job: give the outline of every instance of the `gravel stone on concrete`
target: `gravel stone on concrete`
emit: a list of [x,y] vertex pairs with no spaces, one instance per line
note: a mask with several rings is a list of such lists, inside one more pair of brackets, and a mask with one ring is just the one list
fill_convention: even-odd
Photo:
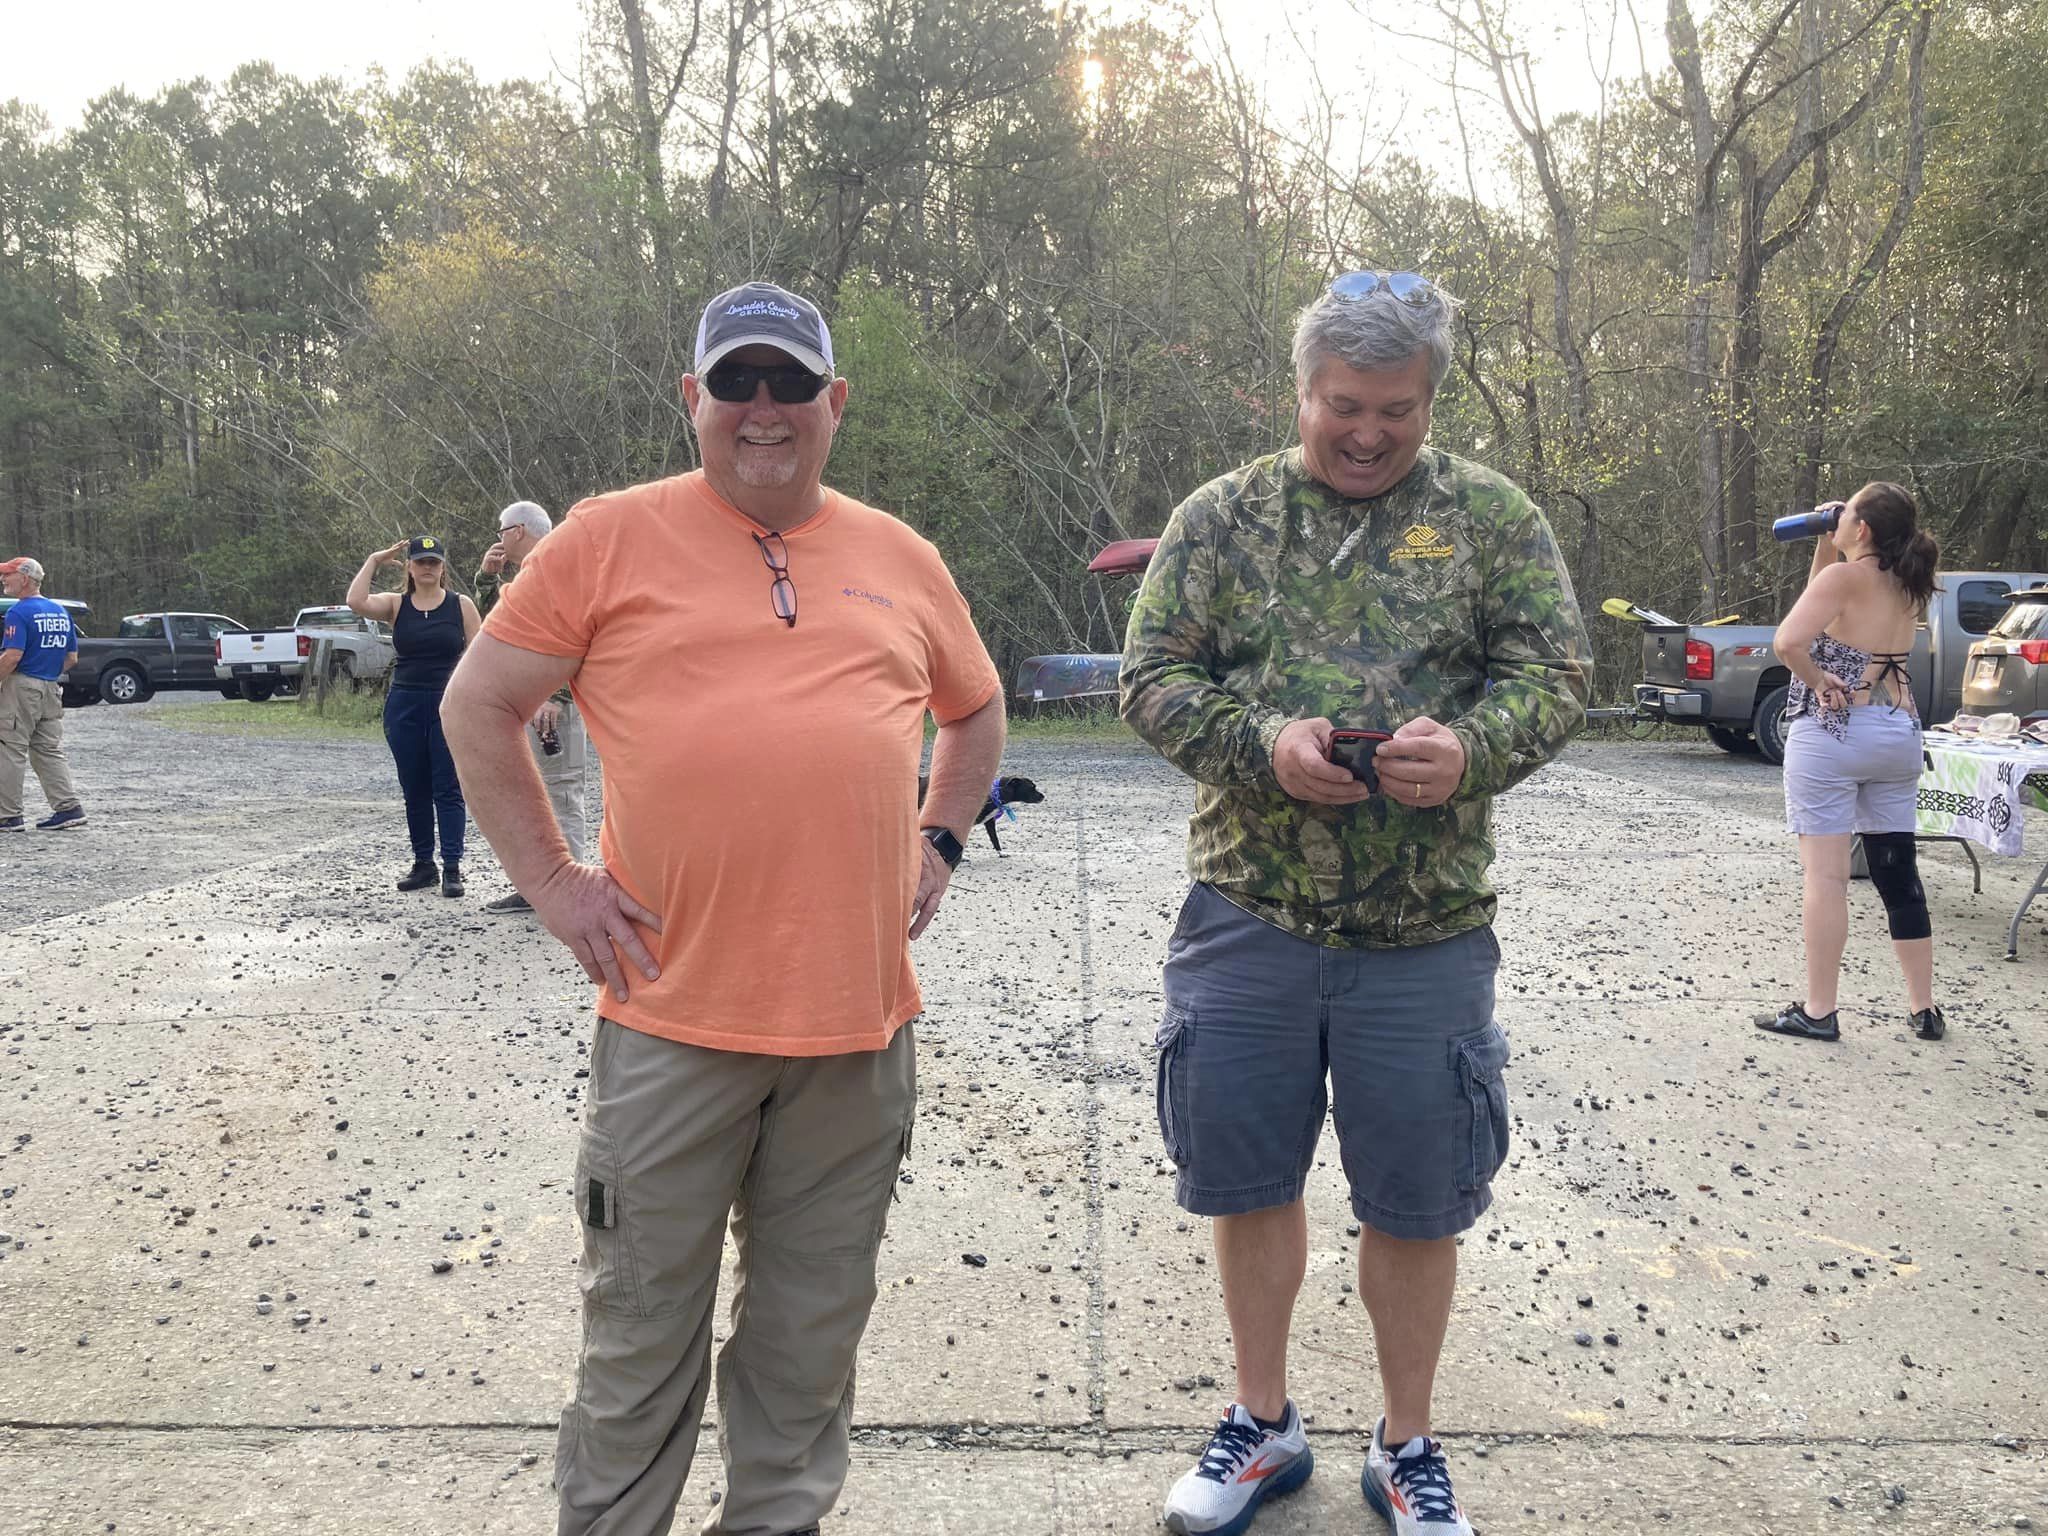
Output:
[[[392,890],[408,854],[382,741],[225,737],[181,729],[174,704],[77,712],[66,731],[92,826],[62,838],[13,840],[9,929],[0,942],[0,1318],[0,1487],[17,1530],[504,1532],[547,1528],[553,1423],[574,1374],[577,1230],[569,1187],[590,1037],[589,988],[533,922],[482,916],[504,883],[479,845],[464,900]],[[1502,977],[1516,1146],[1486,1219],[1468,1236],[1437,1406],[1461,1494],[1482,1531],[1940,1531],[2023,1528],[2048,1518],[2044,1125],[2042,1086],[2048,932],[2031,922],[2018,966],[2000,960],[2020,862],[1987,860],[1981,897],[1953,849],[1925,859],[1950,1036],[1936,1045],[1911,1035],[1875,897],[1856,891],[1839,1046],[1757,1035],[1748,1022],[1798,989],[1798,878],[1771,768],[1688,743],[1584,744],[1499,804]],[[1004,833],[1005,858],[977,840],[918,962],[925,984],[920,1121],[880,1262],[881,1290],[862,1363],[855,1469],[832,1533],[1143,1532],[1225,1403],[1232,1369],[1206,1224],[1176,1210],[1151,1101],[1159,964],[1181,900],[1187,785],[1134,744],[1024,742],[1005,758],[1047,793]],[[1333,1141],[1311,1174],[1311,1262],[1294,1329],[1293,1387],[1319,1444],[1316,1480],[1259,1519],[1265,1533],[1365,1530],[1355,1478],[1379,1401]],[[700,1519],[718,1488],[710,1435],[678,1523]]]

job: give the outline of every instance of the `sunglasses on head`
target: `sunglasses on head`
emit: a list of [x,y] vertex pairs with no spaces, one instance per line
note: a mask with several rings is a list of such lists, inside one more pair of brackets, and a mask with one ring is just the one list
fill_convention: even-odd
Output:
[[1434,289],[1427,278],[1412,272],[1386,272],[1366,270],[1342,274],[1330,283],[1328,293],[1346,299],[1363,299],[1383,288],[1399,301],[1412,305],[1426,304],[1434,294]]
[[704,385],[715,399],[728,403],[747,403],[754,399],[759,384],[766,383],[771,397],[776,403],[789,404],[807,403],[814,400],[830,381],[826,376],[814,373],[797,363],[762,365],[722,362],[713,367],[704,377]]

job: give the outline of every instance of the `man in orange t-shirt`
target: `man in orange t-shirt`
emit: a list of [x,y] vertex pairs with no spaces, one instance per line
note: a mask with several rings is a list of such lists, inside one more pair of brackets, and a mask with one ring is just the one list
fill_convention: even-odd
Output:
[[[667,1531],[688,1471],[710,1382],[712,1314],[728,1215],[740,1258],[732,1331],[716,1367],[726,1491],[702,1529],[709,1536],[788,1536],[815,1530],[846,1480],[854,1356],[875,1295],[875,1260],[915,1108],[914,1017],[922,1007],[908,946],[931,922],[1002,752],[1004,717],[996,673],[938,551],[900,522],[824,487],[820,476],[847,399],[823,318],[809,301],[762,282],[722,293],[704,311],[683,396],[700,443],[702,470],[579,503],[506,591],[450,684],[441,714],[473,814],[515,886],[600,986],[574,1198],[583,1233],[584,1332],[576,1395],[562,1414],[555,1469],[561,1535]],[[602,866],[572,862],[521,737],[526,719],[566,681],[603,761]],[[939,724],[922,815],[915,790],[927,711]]]

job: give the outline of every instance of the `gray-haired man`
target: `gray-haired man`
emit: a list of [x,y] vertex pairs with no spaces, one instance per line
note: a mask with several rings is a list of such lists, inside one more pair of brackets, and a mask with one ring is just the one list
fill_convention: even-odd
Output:
[[1490,801],[1553,756],[1585,719],[1590,647],[1549,525],[1524,493],[1493,471],[1426,446],[1432,401],[1450,362],[1451,301],[1414,273],[1352,272],[1300,315],[1294,338],[1300,447],[1248,464],[1195,491],[1172,515],[1132,612],[1121,676],[1123,718],[1198,785],[1187,859],[1195,882],[1167,948],[1157,1098],[1182,1207],[1212,1217],[1238,1390],[1203,1455],[1168,1495],[1165,1524],[1183,1536],[1242,1532],[1264,1496],[1301,1486],[1313,1463],[1285,1373],[1292,1310],[1307,1264],[1305,1185],[1330,1101],[1360,1237],[1359,1290],[1370,1316],[1385,1402],[1361,1475],[1365,1498],[1399,1536],[1471,1536],[1430,1426],[1433,1383],[1456,1286],[1457,1237],[1489,1207],[1489,1183],[1507,1154],[1506,1039],[1494,1019]]
[[[569,688],[564,685],[540,706],[525,733],[572,860],[583,862],[585,846],[584,788],[587,756],[586,736]],[[502,588],[512,581],[526,558],[552,530],[553,523],[546,511],[534,502],[521,500],[508,505],[499,515],[499,539],[485,553],[473,582],[478,610],[487,617],[498,601]],[[528,898],[516,890],[485,905],[484,911],[495,914],[532,912]]]

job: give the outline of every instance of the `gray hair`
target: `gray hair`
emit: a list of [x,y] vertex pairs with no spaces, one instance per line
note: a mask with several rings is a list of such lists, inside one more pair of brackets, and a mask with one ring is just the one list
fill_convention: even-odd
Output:
[[1360,298],[1326,292],[1298,313],[1291,349],[1299,388],[1306,385],[1322,362],[1331,358],[1364,373],[1400,369],[1418,354],[1427,355],[1430,386],[1433,394],[1449,370],[1452,356],[1451,321],[1458,305],[1454,297],[1432,284],[1422,302],[1403,301],[1383,286]]
[[536,503],[522,500],[509,505],[499,515],[499,526],[501,530],[512,524],[520,525],[536,540],[543,538],[551,531],[553,524],[548,514]]

